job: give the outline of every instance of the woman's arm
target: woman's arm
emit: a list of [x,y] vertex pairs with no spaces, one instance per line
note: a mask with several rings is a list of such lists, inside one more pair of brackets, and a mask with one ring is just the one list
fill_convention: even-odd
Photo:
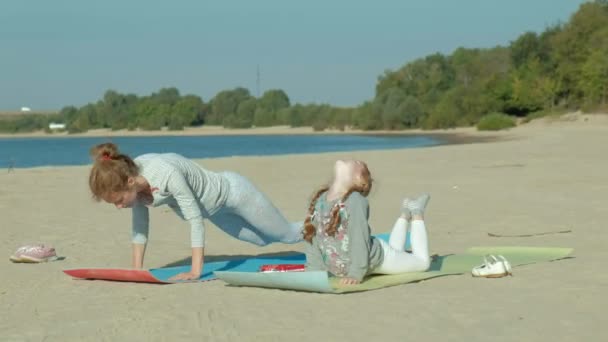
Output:
[[146,245],[144,244],[139,244],[133,243],[132,246],[132,268],[136,269],[140,269],[143,268],[143,262],[145,253]]
[[149,212],[147,207],[137,202],[132,209],[132,268],[139,269],[143,268],[143,264],[149,229]]
[[200,278],[204,263],[204,248],[200,247],[193,247],[192,250],[192,256],[191,271],[182,273],[168,279],[174,281],[183,280],[196,280]]
[[171,174],[167,183],[167,190],[175,199],[185,219],[189,222],[191,229],[192,262],[190,272],[181,273],[170,279],[172,280],[191,280],[198,279],[202,273],[204,262],[204,234],[205,232],[203,218],[199,204],[183,174],[178,170],[174,170]]

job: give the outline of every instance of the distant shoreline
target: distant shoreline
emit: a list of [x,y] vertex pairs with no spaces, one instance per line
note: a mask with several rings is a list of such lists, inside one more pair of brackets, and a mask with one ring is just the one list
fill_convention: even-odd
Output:
[[441,141],[442,145],[449,144],[460,144],[495,141],[501,133],[493,132],[479,132],[474,127],[443,130],[431,130],[427,131],[418,129],[393,131],[385,130],[363,131],[364,130],[347,129],[343,131],[337,130],[314,131],[311,127],[300,127],[294,128],[287,126],[277,126],[258,128],[236,129],[229,129],[219,126],[201,126],[199,127],[188,127],[181,131],[170,131],[166,130],[154,131],[135,131],[121,130],[113,131],[109,129],[95,129],[84,133],[70,134],[66,132],[56,133],[47,133],[43,131],[10,134],[0,133],[0,138],[68,138],[103,137],[154,137],[177,136],[200,136],[243,135],[358,135],[381,136],[427,136]]

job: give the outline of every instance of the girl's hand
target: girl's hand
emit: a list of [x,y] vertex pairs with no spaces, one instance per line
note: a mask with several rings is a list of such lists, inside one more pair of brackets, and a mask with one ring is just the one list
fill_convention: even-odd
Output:
[[353,285],[361,283],[359,282],[361,281],[351,278],[345,278],[347,277],[340,279],[340,284],[343,285]]
[[176,281],[193,280],[197,280],[200,276],[200,272],[199,274],[191,272],[185,272],[176,275],[168,279],[171,281]]

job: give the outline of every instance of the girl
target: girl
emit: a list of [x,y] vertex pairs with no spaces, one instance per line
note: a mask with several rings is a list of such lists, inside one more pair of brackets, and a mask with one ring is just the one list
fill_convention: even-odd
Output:
[[191,271],[174,276],[173,280],[191,280],[200,278],[204,262],[204,228],[203,219],[207,218],[226,233],[238,239],[262,246],[273,242],[294,243],[301,241],[301,223],[289,223],[276,207],[247,179],[233,172],[216,173],[205,169],[194,162],[175,153],[159,154],[145,154],[133,159],[119,152],[116,145],[109,143],[94,146],[89,152],[95,161],[90,172],[89,185],[94,199],[113,204],[118,208],[132,208],[132,267],[142,269],[148,234],[149,220],[148,207],[167,205],[178,215],[189,222],[191,230],[192,264]]
[[[368,220],[369,212],[367,197],[372,187],[372,180],[367,165],[360,161],[347,161],[337,160],[334,170],[334,178],[330,186],[323,187],[314,195],[309,208],[309,214],[306,219],[303,232],[304,238],[309,244],[307,248],[307,270],[325,270],[341,278],[341,284],[359,284],[366,275],[374,273],[381,274],[394,274],[427,270],[430,265],[426,227],[423,220],[423,213],[429,199],[429,195],[424,195],[415,200],[404,199],[402,208],[403,212],[394,225],[388,243],[371,236]],[[411,237],[412,253],[405,252],[406,234],[408,222],[411,222]]]

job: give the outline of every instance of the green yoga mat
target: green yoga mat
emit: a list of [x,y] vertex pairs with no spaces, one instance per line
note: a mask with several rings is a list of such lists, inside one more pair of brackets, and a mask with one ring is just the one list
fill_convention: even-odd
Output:
[[247,286],[324,293],[344,293],[366,291],[372,290],[429,279],[442,276],[463,274],[470,272],[472,268],[482,263],[484,255],[491,254],[502,255],[510,262],[513,267],[562,259],[567,257],[574,249],[568,248],[509,247],[474,247],[461,254],[439,256],[434,259],[428,271],[424,272],[407,273],[396,275],[373,275],[365,279],[362,283],[357,285],[343,286],[338,283],[338,278],[330,277],[327,272],[316,271],[312,272],[280,272],[272,273],[216,271],[215,275],[220,279],[231,285],[238,286]]

